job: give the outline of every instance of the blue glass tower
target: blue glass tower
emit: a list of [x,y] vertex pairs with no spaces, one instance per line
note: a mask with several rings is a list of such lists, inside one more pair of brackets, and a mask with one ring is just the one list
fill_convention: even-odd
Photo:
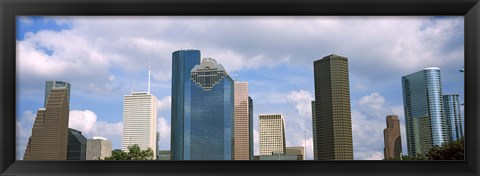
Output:
[[442,90],[441,85],[440,69],[435,67],[431,67],[402,77],[403,97],[405,117],[406,119],[406,131],[408,152],[410,156],[414,156],[417,154],[425,154],[432,146],[436,145],[440,146],[447,141],[446,121],[443,110]]
[[448,136],[448,140],[451,141],[456,141],[463,137],[463,129],[461,117],[459,98],[459,94],[446,94],[448,95],[443,95],[443,103],[445,112],[447,128]]
[[234,115],[234,84],[233,80],[226,72],[222,65],[216,63],[214,59],[207,58],[202,60],[201,64],[194,67],[191,73],[191,82],[190,87],[186,87],[184,127],[184,137],[183,160],[232,160],[234,155],[233,147],[234,127],[233,119]]
[[180,50],[172,53],[172,84],[171,119],[171,160],[183,160],[184,156],[183,147],[184,149],[184,129],[185,107],[184,108],[185,101],[185,97],[187,93],[187,87],[189,91],[192,82],[190,79],[190,73],[194,66],[200,64],[200,50]]

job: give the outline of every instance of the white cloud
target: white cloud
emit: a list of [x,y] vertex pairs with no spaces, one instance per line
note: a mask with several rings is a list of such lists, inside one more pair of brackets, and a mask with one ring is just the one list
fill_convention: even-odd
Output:
[[286,98],[288,102],[294,105],[299,115],[306,117],[310,117],[312,116],[311,105],[311,101],[315,100],[314,99],[314,98],[310,92],[303,90],[295,91],[295,90],[288,93]]
[[97,117],[95,113],[89,110],[71,110],[69,116],[69,127],[80,131],[83,133],[90,133],[92,132],[97,121]]
[[253,133],[254,139],[254,155],[259,155],[259,131],[256,129],[253,130],[254,135]]
[[163,117],[159,117],[157,121],[158,123],[157,130],[160,134],[159,145],[160,149],[164,150],[166,149],[170,149],[171,131],[171,126],[169,122]]
[[157,100],[157,111],[161,112],[162,111],[166,110],[170,110],[171,106],[171,96],[167,96],[159,100]]
[[16,158],[19,159],[23,159],[23,155],[25,151],[26,146],[31,135],[31,131],[36,117],[36,114],[35,114],[30,111],[24,111],[21,116],[16,118]]

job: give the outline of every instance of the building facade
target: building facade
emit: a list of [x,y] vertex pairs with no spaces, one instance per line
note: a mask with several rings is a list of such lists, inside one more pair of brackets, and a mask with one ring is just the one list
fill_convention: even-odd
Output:
[[187,92],[187,88],[191,87],[192,82],[190,78],[191,71],[193,67],[200,64],[200,50],[180,50],[172,53],[172,89],[171,112],[171,155],[173,160],[183,160],[184,156],[184,144],[185,136],[184,132],[185,130],[184,126],[185,112],[186,111],[185,107],[186,95],[191,93]]
[[235,82],[234,85],[234,132],[235,136],[234,137],[235,155],[234,160],[250,160],[251,156],[253,152],[253,148],[251,148],[251,135],[253,127],[251,125],[252,120],[250,117],[250,107],[249,102],[250,104],[248,93],[248,82]]
[[305,147],[303,146],[300,146],[296,147],[286,147],[286,151],[285,154],[287,155],[300,156],[301,154],[302,160],[305,160]]
[[68,135],[67,154],[67,160],[86,160],[86,159],[87,139],[83,136],[81,132],[77,130],[69,128],[68,131]]
[[254,144],[253,127],[253,100],[249,95],[248,99],[249,103],[249,127],[250,125],[249,134],[249,138],[250,154],[250,158],[248,159],[253,160],[254,158]]
[[383,132],[384,134],[384,158],[387,159],[399,158],[402,152],[401,136],[400,127],[400,122],[397,115],[388,115],[386,118],[386,130],[385,128]]
[[317,131],[316,128],[316,120],[315,113],[316,115],[315,108],[316,110],[315,105],[315,101],[311,101],[312,118],[312,131],[313,145],[314,143],[313,148],[313,159],[316,160],[317,160],[317,144],[316,146],[317,142],[315,141],[317,141],[316,132]]
[[128,153],[128,147],[133,145],[138,144],[141,150],[145,150],[149,147],[153,152],[156,159],[156,136],[157,132],[156,128],[157,124],[157,98],[149,92],[133,92],[129,95],[124,95],[123,118],[122,150]]
[[171,151],[169,150],[160,150],[159,149],[158,154],[157,160],[171,160]]
[[260,137],[259,141],[260,147],[260,156],[272,155],[272,153],[286,153],[285,134],[285,126],[284,119],[282,114],[259,114],[259,124],[260,130],[259,128]]
[[106,139],[106,138],[94,136],[93,139],[88,139],[87,142],[87,150],[86,159],[89,160],[98,160],[106,158],[104,157],[108,157],[112,156],[112,142]]
[[431,67],[402,77],[403,99],[405,117],[408,153],[410,156],[414,156],[418,154],[425,154],[432,146],[436,145],[440,146],[447,141],[447,137],[446,122],[443,109],[442,92],[442,86],[441,82],[440,69],[435,67]]
[[449,94],[447,95],[443,95],[443,102],[445,114],[446,124],[447,125],[448,141],[456,141],[463,137],[464,135],[463,123],[462,122],[460,107],[459,96],[458,94]]
[[69,117],[69,98],[70,84],[65,82],[50,87],[48,86],[49,82],[56,82],[60,83],[61,81],[46,81],[48,91],[45,96],[46,100],[45,107],[38,110],[32,130],[32,134],[27,145],[23,160],[67,160],[68,127]]
[[183,145],[183,156],[182,160],[230,160],[234,159],[234,83],[232,79],[227,73],[223,66],[211,58],[204,58],[201,64],[197,65],[192,69],[190,78],[191,82],[189,87],[186,88],[185,103],[184,123],[182,132],[184,136]]
[[314,141],[316,159],[321,160],[353,160],[353,152],[352,131],[351,118],[350,95],[349,83],[348,58],[332,54],[314,62],[315,108],[315,113],[313,121],[315,126],[313,132],[316,139]]

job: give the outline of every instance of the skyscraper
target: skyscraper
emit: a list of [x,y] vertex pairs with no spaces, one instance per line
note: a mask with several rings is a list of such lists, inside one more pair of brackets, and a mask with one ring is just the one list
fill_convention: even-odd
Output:
[[87,144],[86,159],[89,160],[96,160],[103,159],[106,157],[110,157],[112,154],[112,142],[106,139],[106,138],[94,136],[93,139],[89,139],[87,140]]
[[384,134],[384,147],[385,145],[384,152],[384,157],[385,159],[398,158],[402,152],[401,138],[400,127],[400,123],[397,115],[388,115],[386,118],[386,130],[385,128],[383,132]]
[[351,121],[350,96],[348,65],[348,58],[332,54],[314,62],[315,98],[315,113],[313,121],[315,123],[314,130],[315,141],[314,145],[316,149],[316,159],[321,160],[353,160],[352,126]]
[[274,153],[281,153],[285,154],[286,150],[285,137],[285,126],[284,119],[282,114],[259,114],[259,124],[260,130],[259,128],[260,138],[259,142],[260,144],[260,156],[271,155]]
[[87,139],[83,136],[81,132],[77,130],[69,128],[68,131],[68,136],[67,155],[67,160],[86,160],[86,159]]
[[[185,110],[181,134],[183,134],[183,152],[181,160],[232,160],[234,157],[234,83],[231,77],[227,73],[223,66],[211,58],[204,58],[201,64],[197,65],[191,70],[189,87],[185,87],[186,91],[184,105]],[[179,159],[174,156],[175,159]]]
[[249,133],[249,137],[250,155],[249,160],[253,160],[254,158],[254,144],[253,127],[253,100],[249,95],[248,99],[249,103],[248,102],[249,108],[249,127],[250,125]]
[[249,160],[252,152],[253,148],[250,148],[250,146],[252,139],[250,138],[252,129],[251,123],[250,113],[250,109],[248,91],[248,82],[235,82],[234,85],[234,130],[235,156],[234,160]]
[[463,127],[461,117],[460,105],[459,100],[459,95],[457,94],[446,94],[448,95],[443,95],[443,102],[445,114],[446,124],[447,125],[448,141],[456,141],[463,137],[464,135]]
[[[24,160],[67,160],[68,127],[69,115],[69,98],[70,84],[65,82],[61,84],[56,84],[56,86],[48,87],[49,81],[47,81],[46,92],[46,101],[45,108],[39,108],[32,130],[32,134],[27,145],[26,151],[24,156]],[[52,81],[56,82],[60,83],[60,81]]]
[[67,99],[70,100],[70,93],[71,85],[68,83],[63,81],[59,81],[49,80],[51,81],[46,81],[45,90],[45,96],[44,103],[44,107],[46,107],[48,99],[49,96],[52,89],[56,87],[65,87],[67,90]]
[[440,69],[435,67],[431,67],[402,77],[403,97],[404,109],[406,121],[406,129],[408,153],[411,157],[417,154],[425,154],[432,146],[436,145],[440,146],[447,141],[447,137],[446,122],[443,111],[442,90],[441,84]]
[[185,112],[185,103],[187,94],[190,95],[190,92],[187,92],[187,88],[191,87],[192,82],[190,79],[191,70],[192,70],[194,66],[200,64],[200,50],[180,50],[172,53],[172,89],[171,112],[171,156],[173,160],[183,160],[184,156],[184,144],[185,130],[184,126]]
[[316,140],[317,142],[316,131],[317,131],[316,128],[316,120],[315,113],[316,115],[315,108],[316,110],[315,105],[315,101],[311,101],[312,117],[312,129],[313,135],[312,133],[313,142],[314,146],[313,144],[313,159],[316,160],[317,160],[317,145],[315,144],[317,144]]
[[128,147],[137,144],[141,150],[145,150],[149,147],[153,152],[154,159],[156,158],[157,148],[157,128],[157,98],[150,93],[150,67],[148,73],[148,92],[133,92],[129,95],[124,95],[123,118],[122,150],[128,152]]

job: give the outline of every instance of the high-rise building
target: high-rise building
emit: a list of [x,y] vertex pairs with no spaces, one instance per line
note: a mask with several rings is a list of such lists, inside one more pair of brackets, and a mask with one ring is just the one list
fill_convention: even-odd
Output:
[[384,147],[385,145],[384,152],[384,158],[387,159],[399,158],[401,153],[402,153],[401,136],[400,129],[400,123],[397,115],[388,115],[386,118],[386,130],[385,128],[383,132],[384,134]]
[[157,143],[157,98],[150,93],[150,67],[148,73],[148,92],[133,92],[129,95],[124,95],[123,118],[122,151],[129,152],[128,147],[137,144],[141,150],[145,150],[149,148],[153,151],[154,160],[156,158],[157,146],[156,141]]
[[284,119],[282,114],[259,114],[259,124],[260,130],[259,128],[260,137],[259,141],[260,147],[260,156],[271,155],[274,153],[286,153],[285,134],[285,126]]
[[[155,147],[156,145],[155,151],[157,151],[158,152],[160,147],[159,147],[160,133],[158,132],[156,132],[156,141],[155,145],[156,143]],[[157,157],[156,158],[158,159],[159,154],[157,152]]]
[[89,160],[98,160],[103,159],[106,157],[110,157],[112,154],[112,142],[106,139],[106,138],[94,136],[93,139],[88,139],[87,142],[87,150],[86,159]]
[[460,107],[459,96],[458,94],[446,94],[448,95],[443,95],[443,102],[445,114],[446,124],[447,125],[448,141],[456,141],[463,137],[464,135],[463,126],[462,124]]
[[[211,58],[204,58],[201,64],[197,65],[191,70],[189,87],[185,87],[186,91],[184,105],[185,110],[183,121],[184,124],[180,126],[181,134],[183,134],[182,157],[180,158],[173,156],[175,160],[232,160],[234,157],[234,83],[231,77],[227,73],[223,66]],[[172,126],[173,129],[178,126]]]
[[249,137],[250,155],[249,160],[253,160],[254,158],[254,144],[253,127],[253,100],[249,95],[248,99],[249,103],[249,127],[250,125],[249,133]]
[[446,122],[443,110],[442,92],[440,72],[440,69],[435,67],[431,67],[402,77],[403,98],[405,117],[407,146],[409,155],[414,156],[418,154],[425,154],[432,146],[436,145],[440,146],[447,141],[447,137]]
[[[65,82],[62,84],[56,84],[56,86],[49,87],[48,85],[50,81],[47,81],[46,86],[49,91],[46,91],[46,102],[45,107],[38,110],[32,130],[32,134],[27,145],[26,151],[24,156],[24,160],[67,160],[68,127],[69,115],[69,98],[70,84]],[[60,81],[52,81],[56,82],[60,83]]]
[[250,117],[250,109],[248,91],[248,82],[235,82],[234,85],[234,130],[235,156],[234,160],[249,160],[251,156],[253,148],[251,148],[251,134],[252,128],[251,123],[252,119]]
[[65,87],[67,90],[67,95],[66,95],[68,100],[70,100],[70,93],[71,85],[68,83],[63,81],[59,81],[49,80],[51,81],[46,81],[45,90],[45,96],[44,103],[44,107],[46,107],[48,99],[49,96],[52,89],[52,88],[57,87]]
[[314,145],[316,149],[315,153],[318,160],[353,160],[352,126],[351,121],[350,96],[349,81],[348,62],[348,58],[332,54],[314,62],[315,108],[315,113],[313,121],[315,126],[313,132],[316,139]]
[[317,147],[316,143],[317,145],[316,139],[317,141],[316,133],[317,129],[316,131],[316,120],[315,113],[316,115],[315,108],[316,110],[315,105],[315,101],[311,101],[312,118],[312,130],[313,134],[312,132],[313,144],[314,144],[313,147],[313,159],[316,160],[317,160]]
[[[185,136],[184,132],[187,130],[184,126],[185,113],[186,109],[185,107],[186,99],[191,94],[190,89],[192,82],[190,78],[191,71],[195,65],[200,64],[200,50],[180,50],[172,53],[172,89],[171,112],[171,156],[173,160],[184,160],[184,144]],[[187,93],[187,87],[189,91]]]
[[169,150],[160,150],[159,149],[158,154],[157,160],[171,160],[171,151]]
[[68,131],[68,136],[67,155],[67,160],[86,160],[86,159],[87,139],[83,136],[81,132],[77,130],[69,128]]

